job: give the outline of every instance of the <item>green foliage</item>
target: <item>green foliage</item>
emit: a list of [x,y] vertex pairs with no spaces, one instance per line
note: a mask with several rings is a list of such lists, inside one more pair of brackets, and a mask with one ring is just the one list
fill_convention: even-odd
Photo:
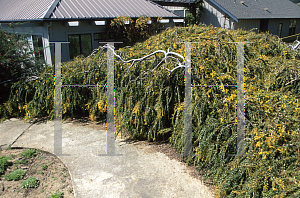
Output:
[[[28,42],[25,38],[25,35],[15,33],[14,28],[15,24],[11,23],[13,24],[9,24],[8,29],[4,30],[0,29],[0,47],[1,45],[0,54],[0,89],[1,94],[0,97],[0,104],[7,101],[9,96],[9,92],[12,84],[20,79],[25,79],[29,76],[37,75],[41,70],[45,62],[35,56],[42,49],[35,49],[35,51],[31,50]],[[16,23],[17,26],[21,25],[21,23]],[[8,31],[12,30],[12,32]]]
[[194,24],[198,25],[201,21],[200,20],[203,13],[203,0],[195,0],[194,3],[190,4],[191,5],[187,8],[189,9],[190,13],[187,14],[185,19],[188,26],[190,25],[194,25]]
[[56,192],[47,198],[63,198],[63,192],[60,192],[58,191]]
[[[121,39],[120,41],[124,41],[125,42],[122,46],[130,45],[143,40],[151,36],[152,35],[161,28],[163,27],[163,25],[158,23],[158,21],[162,18],[160,17],[155,20],[154,21],[153,19],[151,24],[147,24],[147,22],[151,20],[151,18],[146,16],[140,16],[138,19],[134,20],[131,18],[127,16],[123,16],[121,17],[117,17],[112,20],[110,26],[107,27],[107,31],[109,35],[114,35],[111,37]],[[125,23],[129,22],[129,24]]]
[[13,164],[9,161],[7,161],[11,159],[5,156],[0,156],[0,175],[4,173],[7,168],[7,167],[12,165]]
[[46,170],[48,167],[48,165],[44,164],[40,166],[43,168],[41,169]]
[[20,154],[21,157],[25,157],[25,158],[29,159],[35,155],[36,154],[36,150],[34,149],[27,149]]
[[5,179],[8,181],[13,181],[11,180],[17,181],[23,178],[25,175],[27,171],[22,169],[17,169],[15,170],[7,175],[6,174]]
[[21,187],[23,188],[27,188],[25,189],[30,188],[37,188],[39,185],[39,179],[38,181],[35,177],[31,177],[27,179],[23,182],[22,181]]
[[19,160],[15,161],[15,164],[28,164],[29,163],[28,160],[27,160],[21,159],[23,160]]
[[[296,197],[300,194],[299,183],[299,163],[300,103],[300,81],[294,78],[300,74],[299,53],[290,49],[276,37],[266,33],[256,33],[242,30],[234,31],[221,29],[210,26],[192,26],[187,28],[175,28],[161,33],[131,47],[121,48],[115,52],[126,60],[143,57],[157,50],[169,50],[184,55],[185,51],[184,44],[176,44],[183,41],[198,42],[201,35],[201,42],[193,44],[191,51],[192,55],[192,84],[199,85],[222,85],[220,86],[202,86],[192,88],[193,137],[192,137],[194,157],[187,157],[186,162],[197,166],[204,174],[205,179],[211,178],[218,187],[219,197]],[[169,72],[165,68],[172,69],[179,64],[174,58],[163,62],[164,54],[157,54],[141,62],[131,63],[124,63],[115,57],[115,105],[116,133],[128,132],[131,138],[153,141],[166,139],[181,154],[184,150],[184,69],[177,69],[169,77]],[[10,101],[6,104],[8,116],[17,111],[27,118],[43,116],[53,117],[54,73],[53,67],[47,67],[38,80],[27,83],[19,82],[12,88]],[[79,115],[88,115],[92,120],[105,119],[107,107],[105,87],[86,88],[62,87],[63,118]],[[101,50],[98,54],[85,60],[81,57],[77,57],[74,61],[62,64],[62,84],[66,85],[77,84],[92,84],[105,85],[107,81],[106,53]],[[245,129],[246,153],[255,155],[250,157],[228,156],[236,152],[236,88],[223,85],[237,85],[237,74],[236,45],[229,42],[252,42],[244,46],[245,54]],[[22,100],[27,92],[34,95],[32,100],[26,101]],[[24,101],[23,105],[15,101]]]

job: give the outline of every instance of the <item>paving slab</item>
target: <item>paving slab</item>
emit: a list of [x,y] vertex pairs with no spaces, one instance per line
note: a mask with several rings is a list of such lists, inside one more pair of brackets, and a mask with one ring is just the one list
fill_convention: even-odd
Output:
[[1,123],[0,126],[0,148],[7,148],[11,144],[25,131],[30,127],[32,123],[30,122],[25,122],[25,121],[21,119],[11,118],[10,120],[6,120]]
[[[191,177],[186,171],[186,165],[175,160],[170,160],[165,154],[157,152],[148,152],[119,138],[116,139],[115,146],[116,154],[123,154],[123,156],[98,156],[106,153],[106,131],[94,129],[87,127],[75,125],[71,123],[63,123],[62,128],[63,137],[62,142],[63,147],[62,154],[70,154],[70,156],[57,156],[68,167],[72,180],[75,197],[80,198],[119,198],[140,197],[145,198],[149,197],[176,198],[209,198],[214,196],[204,184],[201,180]],[[12,148],[16,147],[35,148],[54,153],[54,121],[46,121],[34,124],[24,132],[12,146]],[[0,128],[1,126],[6,123],[1,123]]]

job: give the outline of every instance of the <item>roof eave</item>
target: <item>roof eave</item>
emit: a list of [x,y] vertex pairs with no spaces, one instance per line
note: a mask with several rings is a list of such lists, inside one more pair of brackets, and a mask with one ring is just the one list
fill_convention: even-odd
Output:
[[14,20],[0,20],[0,23],[8,23],[15,22],[13,23],[20,22],[42,22],[46,20],[43,19],[18,19]]
[[228,11],[221,6],[213,0],[207,0],[205,1],[210,2],[215,6],[221,10],[230,17],[237,22],[238,22],[238,18]]

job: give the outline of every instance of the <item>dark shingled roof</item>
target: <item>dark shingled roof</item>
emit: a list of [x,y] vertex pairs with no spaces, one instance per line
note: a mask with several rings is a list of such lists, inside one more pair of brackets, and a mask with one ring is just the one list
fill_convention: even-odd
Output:
[[289,0],[246,0],[242,1],[238,0],[207,0],[207,2],[220,8],[220,9],[224,10],[233,15],[238,19],[262,19],[286,18],[300,18],[300,7]]
[[149,17],[181,18],[183,18],[157,4],[148,0],[0,0],[0,21],[25,21],[44,20],[75,19],[85,19],[114,18],[118,16],[129,16],[133,18],[143,15],[147,15]]

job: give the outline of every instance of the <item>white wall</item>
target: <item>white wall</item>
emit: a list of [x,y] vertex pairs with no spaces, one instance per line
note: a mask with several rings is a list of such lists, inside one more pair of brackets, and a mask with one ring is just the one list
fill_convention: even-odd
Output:
[[233,29],[234,27],[234,20],[230,18],[231,17],[224,15],[226,14],[218,10],[205,1],[204,0],[203,9],[203,14],[201,18],[201,22],[207,25],[211,25],[210,24],[216,27],[220,27],[226,29]]

